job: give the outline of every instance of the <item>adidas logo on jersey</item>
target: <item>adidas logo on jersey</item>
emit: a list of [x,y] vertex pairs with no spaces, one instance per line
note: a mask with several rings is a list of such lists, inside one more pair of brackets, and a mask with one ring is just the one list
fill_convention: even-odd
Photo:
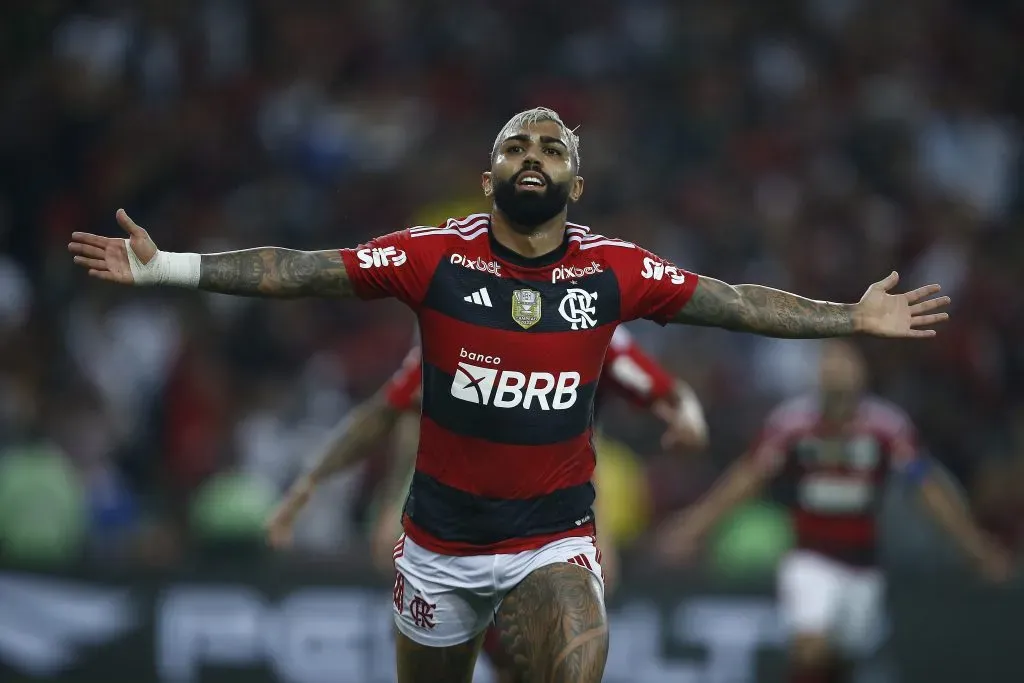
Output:
[[484,287],[464,297],[464,301],[478,305],[482,305],[488,307],[493,307],[489,294],[485,286]]

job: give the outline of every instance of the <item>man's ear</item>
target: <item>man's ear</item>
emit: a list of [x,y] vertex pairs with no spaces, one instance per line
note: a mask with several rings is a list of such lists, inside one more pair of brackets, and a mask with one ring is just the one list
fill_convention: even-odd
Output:
[[579,201],[583,193],[584,187],[584,178],[581,176],[575,176],[573,182],[571,190],[570,188],[569,199],[574,203]]
[[483,191],[485,197],[491,197],[493,193],[493,188],[492,175],[490,171],[486,171],[482,173],[481,180],[481,184]]

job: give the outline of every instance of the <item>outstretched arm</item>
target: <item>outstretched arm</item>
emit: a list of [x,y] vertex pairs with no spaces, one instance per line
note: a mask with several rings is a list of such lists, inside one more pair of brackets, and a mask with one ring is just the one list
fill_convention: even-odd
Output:
[[658,542],[660,553],[668,559],[677,562],[689,559],[703,539],[723,517],[737,506],[760,492],[772,475],[769,469],[752,457],[747,456],[734,463],[703,498],[689,508],[677,514],[665,523]]
[[335,474],[348,468],[366,458],[372,446],[390,433],[394,428],[401,413],[389,404],[381,391],[370,399],[354,408],[330,435],[315,465],[306,476],[312,484],[319,485]]
[[145,230],[136,224],[123,210],[118,210],[116,220],[129,237],[123,240],[84,233],[73,233],[69,249],[75,256],[73,262],[88,269],[89,275],[103,280],[130,285],[163,285],[196,288],[212,292],[244,296],[287,298],[310,296],[344,297],[354,294],[340,251],[299,251],[274,247],[266,247],[213,254],[161,252]]
[[289,298],[308,296],[324,296],[341,297],[353,295],[353,291],[339,251],[298,251],[274,247],[264,247],[254,249],[201,255],[198,289],[232,295]]
[[1002,579],[1007,577],[1011,571],[1010,554],[985,535],[974,522],[966,508],[948,483],[933,474],[929,474],[922,480],[920,488],[921,499],[925,507],[936,521],[947,531],[968,559],[987,577],[995,579]]
[[282,548],[290,543],[295,519],[311,498],[317,487],[336,473],[344,470],[367,457],[371,446],[391,431],[400,413],[391,407],[385,399],[382,391],[371,399],[352,410],[343,422],[338,425],[330,437],[314,467],[292,485],[268,521],[268,531],[271,544]]
[[949,316],[945,313],[929,313],[948,304],[949,297],[927,298],[940,290],[939,285],[929,285],[904,294],[888,294],[899,281],[895,272],[883,280],[872,285],[857,304],[842,304],[814,300],[772,288],[754,284],[732,285],[707,277],[701,277],[690,299],[670,322],[717,327],[779,338],[819,338],[864,334],[888,337],[934,337],[934,330],[921,328],[945,321]]
[[415,469],[419,436],[419,415],[408,411],[399,417],[394,428],[393,459],[383,481],[376,501],[377,515],[372,533],[373,553],[378,566],[387,569],[392,561],[391,552],[398,537],[401,533],[403,512]]
[[614,333],[605,358],[605,363],[602,373],[602,382],[606,382],[613,391],[622,395],[635,405],[646,408],[665,423],[668,428],[662,438],[662,446],[667,449],[676,446],[699,448],[706,446],[708,429],[701,404],[692,388],[684,381],[674,378],[668,370],[639,346],[625,327],[618,327]]

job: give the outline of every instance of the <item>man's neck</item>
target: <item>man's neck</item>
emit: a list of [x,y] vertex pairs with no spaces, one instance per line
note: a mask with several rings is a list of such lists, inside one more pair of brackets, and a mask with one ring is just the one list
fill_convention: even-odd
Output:
[[491,212],[491,232],[498,243],[523,257],[532,258],[543,256],[559,248],[564,241],[566,225],[566,212],[564,211],[539,226],[527,229],[515,225],[496,205]]

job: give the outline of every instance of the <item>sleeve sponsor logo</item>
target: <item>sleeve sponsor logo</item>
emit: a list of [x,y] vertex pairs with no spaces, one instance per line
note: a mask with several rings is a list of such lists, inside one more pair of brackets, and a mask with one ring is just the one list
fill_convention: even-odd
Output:
[[644,268],[641,274],[643,278],[658,281],[662,281],[667,275],[672,284],[677,285],[682,285],[685,281],[685,274],[676,267],[672,265],[653,259],[649,257],[645,257],[643,262]]
[[399,250],[392,246],[386,247],[365,248],[357,251],[356,255],[359,260],[359,265],[361,269],[366,269],[392,266],[397,267],[401,266],[407,262],[408,258],[405,251]]

